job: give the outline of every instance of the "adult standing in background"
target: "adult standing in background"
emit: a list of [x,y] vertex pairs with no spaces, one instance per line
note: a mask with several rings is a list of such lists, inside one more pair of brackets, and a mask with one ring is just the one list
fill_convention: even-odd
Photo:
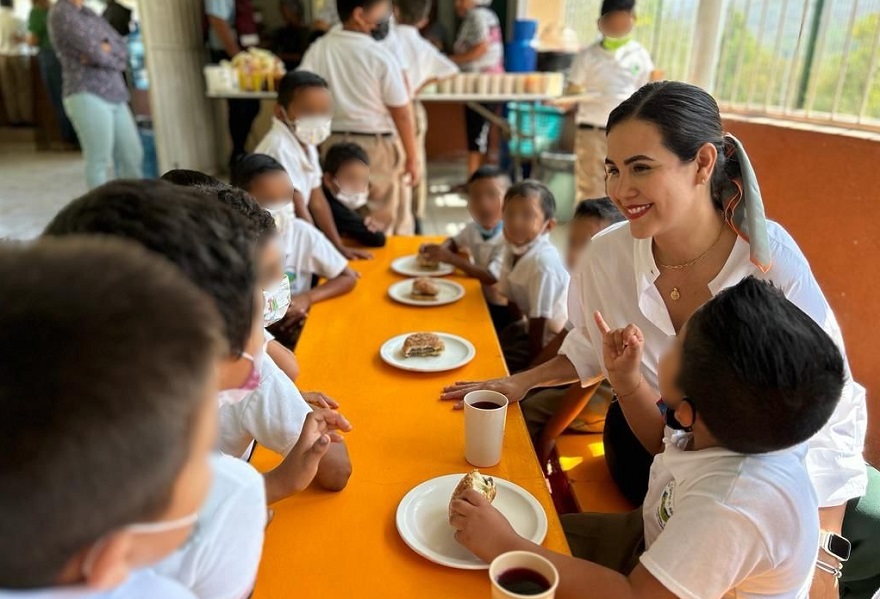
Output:
[[[252,0],[204,0],[204,7],[208,23],[208,45],[213,63],[223,60],[230,60],[241,51],[259,43]],[[246,153],[245,146],[252,126],[260,111],[260,101],[256,99],[229,99],[228,104],[228,126],[232,143],[232,150],[229,163],[231,168],[236,161]]]
[[73,126],[64,110],[62,99],[62,67],[49,38],[48,23],[48,16],[51,5],[50,0],[33,0],[33,5],[29,14],[28,25],[28,44],[38,49],[38,60],[42,80],[45,86],[59,126],[62,139],[66,144],[75,145],[77,141]]
[[84,154],[86,182],[90,189],[97,187],[109,180],[111,170],[120,178],[142,178],[143,150],[133,115],[128,104],[129,92],[122,76],[128,65],[128,51],[124,39],[99,15],[84,5],[84,0],[59,0],[49,11],[49,34],[62,66],[63,82],[63,106],[74,127]]
[[[502,73],[504,69],[504,56],[502,35],[499,18],[489,7],[491,0],[455,0],[455,9],[457,14],[463,21],[454,45],[454,54],[450,57],[464,72],[477,73]],[[465,106],[468,150],[468,177],[472,174],[484,163],[488,148],[488,140],[490,124],[486,118]],[[498,104],[483,104],[486,109],[497,111]]]
[[13,14],[12,7],[12,0],[0,0],[0,88],[10,124],[16,126],[26,125],[33,122],[33,98],[28,55],[22,53],[21,45],[25,40],[25,24]]

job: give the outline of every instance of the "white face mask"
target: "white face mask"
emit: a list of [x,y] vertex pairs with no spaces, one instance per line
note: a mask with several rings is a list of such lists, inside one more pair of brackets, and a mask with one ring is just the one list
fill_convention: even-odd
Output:
[[365,188],[364,190],[358,192],[354,192],[344,189],[338,181],[334,180],[334,183],[339,189],[336,195],[336,199],[351,210],[356,210],[367,204],[369,196],[369,188]]
[[290,304],[290,282],[287,276],[284,274],[278,282],[268,289],[263,291],[264,305],[263,317],[264,319],[264,327],[270,326],[283,318]]
[[237,404],[259,387],[261,380],[261,365],[268,343],[267,339],[259,352],[255,357],[243,351],[241,357],[251,362],[252,366],[251,372],[245,382],[237,388],[221,390],[218,394],[218,404],[220,408],[231,405]]
[[331,135],[331,130],[332,118],[325,115],[298,118],[291,122],[288,116],[284,114],[284,121],[288,126],[295,137],[302,143],[306,145],[317,146],[324,142]]
[[525,254],[540,242],[545,233],[544,232],[546,228],[546,223],[545,223],[538,235],[530,241],[521,245],[514,244],[508,241],[507,245],[513,255],[519,257]]
[[292,201],[288,200],[280,200],[271,204],[267,203],[265,208],[272,216],[280,233],[284,232],[291,221],[296,218]]

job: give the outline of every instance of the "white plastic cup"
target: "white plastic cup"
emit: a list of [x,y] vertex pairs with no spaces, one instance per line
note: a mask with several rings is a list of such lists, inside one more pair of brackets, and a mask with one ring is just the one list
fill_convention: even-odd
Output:
[[476,77],[476,90],[475,90],[478,95],[485,96],[489,95],[491,79],[491,75],[487,74],[478,74]]
[[504,75],[498,74],[492,74],[488,76],[489,78],[489,95],[500,95],[502,91]]
[[452,94],[458,95],[466,93],[465,89],[466,83],[467,74],[458,74],[453,79],[453,85]]
[[[508,401],[505,395],[494,391],[482,390],[469,392],[464,399],[465,443],[465,459],[472,465],[479,468],[485,468],[494,466],[500,463],[505,429]],[[473,406],[481,402],[492,403],[495,407],[487,409]]]
[[518,94],[526,94],[527,88],[528,75],[514,75],[515,79],[515,88],[513,91]]
[[504,74],[502,81],[501,94],[506,95],[513,95],[516,91],[516,85],[517,75],[513,74]]
[[[489,575],[492,586],[492,599],[522,599],[526,597],[530,599],[554,599],[559,580],[559,575],[557,570],[551,562],[542,556],[528,551],[512,551],[500,555],[493,560],[489,569]],[[524,595],[511,592],[499,585],[498,578],[503,574],[511,570],[520,568],[534,571],[544,577],[550,584],[549,590],[535,595]]]

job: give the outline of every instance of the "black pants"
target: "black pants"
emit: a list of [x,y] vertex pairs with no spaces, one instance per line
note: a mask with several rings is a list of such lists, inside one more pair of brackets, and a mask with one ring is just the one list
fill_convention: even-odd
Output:
[[[253,124],[259,114],[261,105],[260,100],[256,99],[229,99],[228,104],[228,127],[232,143],[232,151],[230,161],[230,166],[246,153],[245,146]],[[225,52],[212,50],[211,57],[213,62],[231,59]]]
[[612,478],[625,497],[634,505],[641,505],[647,492],[650,468],[654,457],[646,450],[630,428],[618,402],[612,402],[606,416],[603,438],[606,463]]
[[[482,115],[466,106],[465,109],[465,115],[468,150],[471,152],[479,152],[485,155],[488,151],[488,140],[491,123]],[[497,114],[501,105],[494,103],[481,104],[485,108]]]
[[372,232],[366,226],[363,217],[340,202],[325,189],[325,195],[329,204],[339,234],[350,238],[362,245],[369,247],[384,247],[386,240],[385,234],[381,232]]

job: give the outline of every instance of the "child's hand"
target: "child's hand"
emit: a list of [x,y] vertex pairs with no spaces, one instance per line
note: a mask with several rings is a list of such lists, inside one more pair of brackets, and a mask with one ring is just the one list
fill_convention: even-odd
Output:
[[631,324],[622,329],[611,330],[598,310],[594,315],[595,322],[603,336],[603,354],[605,365],[611,385],[622,392],[637,388],[641,378],[641,367],[644,339],[642,332],[639,328]]
[[302,395],[304,399],[310,406],[322,409],[338,409],[339,406],[338,402],[321,392],[303,392]]
[[298,440],[278,469],[283,469],[286,482],[285,486],[288,494],[304,490],[313,480],[317,472],[320,461],[329,448],[331,443],[343,441],[342,437],[337,431],[348,432],[353,428],[343,415],[330,410],[322,409],[308,413]]
[[365,225],[370,232],[374,233],[379,232],[383,232],[390,228],[394,218],[392,212],[386,209],[381,209],[373,211],[364,221]]
[[344,246],[339,250],[348,261],[357,260],[369,260],[374,257],[372,253],[366,250]]
[[499,555],[515,548],[523,540],[514,530],[507,519],[481,494],[471,488],[451,504],[452,515],[449,523],[456,529],[455,540],[488,563]]
[[291,302],[286,313],[286,317],[294,319],[298,322],[306,318],[312,304],[311,299],[307,292],[303,294],[297,295],[291,297]]
[[448,263],[452,258],[452,252],[447,248],[438,244],[425,244],[420,247],[419,252],[426,255],[431,260],[438,262]]

